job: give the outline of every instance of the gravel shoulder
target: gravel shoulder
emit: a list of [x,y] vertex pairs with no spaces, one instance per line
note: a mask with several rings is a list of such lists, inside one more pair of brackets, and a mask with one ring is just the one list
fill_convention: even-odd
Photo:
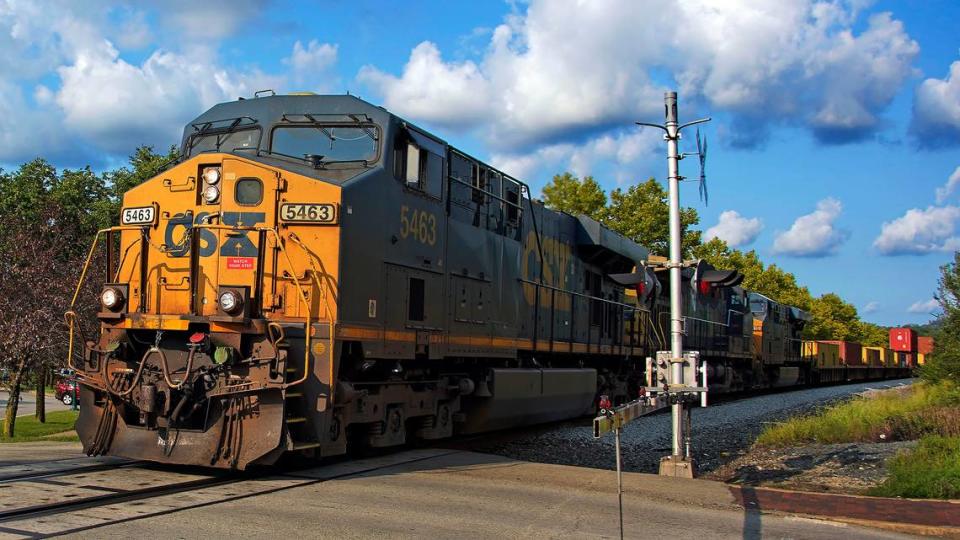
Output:
[[[799,414],[807,414],[860,393],[875,389],[891,388],[912,383],[912,379],[852,384],[782,392],[724,402],[702,409],[693,409],[693,451],[700,474],[707,478],[730,480],[734,477],[725,466],[744,456],[765,425],[782,421]],[[494,436],[471,443],[471,450],[494,454],[520,460],[608,469],[615,468],[614,437],[610,435],[600,439],[593,439],[591,418],[526,430],[522,433],[512,432],[507,436]],[[660,458],[670,453],[670,416],[664,412],[632,421],[624,430],[622,437],[623,464],[625,471],[657,473]],[[798,456],[811,455],[811,463],[818,461],[817,455],[809,451]],[[734,468],[750,466],[742,459]],[[863,453],[868,457],[876,454],[876,448]],[[793,460],[798,464],[805,460]]]
[[917,441],[809,445],[785,448],[755,448],[748,453],[710,472],[704,478],[739,484],[808,491],[862,495],[870,488],[879,485],[887,476],[885,462],[901,451],[905,451],[916,446]]

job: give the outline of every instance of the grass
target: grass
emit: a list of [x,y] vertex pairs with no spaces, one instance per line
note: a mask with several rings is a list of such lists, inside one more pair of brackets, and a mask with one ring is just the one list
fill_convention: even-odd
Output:
[[15,426],[15,434],[13,438],[7,438],[0,435],[0,443],[25,442],[44,440],[49,441],[78,441],[76,433],[72,431],[78,415],[78,411],[67,410],[50,412],[46,413],[46,423],[41,423],[33,416],[26,416],[18,417]]
[[960,437],[947,437],[936,435],[929,435],[921,439],[917,448],[912,451],[900,453],[886,464],[890,475],[881,485],[869,490],[870,495],[893,497],[927,498],[948,499],[960,498]]
[[957,385],[944,383],[933,385],[925,383],[917,383],[904,390],[880,392],[871,397],[859,397],[810,415],[797,417],[765,429],[755,442],[760,446],[779,447],[811,443],[875,442],[901,440],[914,440],[929,435],[960,436],[960,389]]

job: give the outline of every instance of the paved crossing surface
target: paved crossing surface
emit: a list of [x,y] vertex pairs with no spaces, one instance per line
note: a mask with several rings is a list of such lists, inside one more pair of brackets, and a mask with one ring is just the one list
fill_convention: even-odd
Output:
[[[518,461],[490,455],[454,450],[417,450],[361,460],[335,463],[274,476],[250,479],[219,490],[169,495],[142,503],[128,512],[123,504],[75,511],[71,514],[2,524],[9,538],[24,537],[16,531],[34,531],[80,537],[115,538],[143,537],[212,538],[241,535],[252,538],[302,537],[324,538],[618,538],[616,480],[612,471]],[[727,485],[709,481],[670,479],[636,473],[625,474],[625,537],[722,538],[904,538],[897,533],[840,523],[744,510]],[[18,452],[10,445],[0,445],[0,463],[23,465],[31,461],[76,457],[77,445],[49,445],[49,452],[32,446],[28,453]],[[0,498],[16,495],[0,489]]]

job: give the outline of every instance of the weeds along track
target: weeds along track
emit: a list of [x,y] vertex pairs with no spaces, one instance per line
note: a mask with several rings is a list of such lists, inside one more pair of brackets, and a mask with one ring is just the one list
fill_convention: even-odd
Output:
[[42,538],[85,531],[108,525],[152,517],[317,484],[331,480],[372,473],[393,467],[444,456],[456,451],[425,449],[391,454],[367,459],[345,461],[327,465],[285,469],[274,468],[243,472],[201,470],[129,463],[109,470],[85,471],[62,474],[55,477],[39,476],[15,480],[0,485],[0,538]]

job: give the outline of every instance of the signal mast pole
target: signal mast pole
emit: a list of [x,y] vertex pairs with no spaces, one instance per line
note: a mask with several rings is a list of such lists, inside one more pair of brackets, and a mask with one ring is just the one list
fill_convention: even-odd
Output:
[[[671,335],[671,386],[689,384],[695,387],[696,381],[683,381],[683,325],[681,283],[682,257],[682,243],[679,196],[679,183],[681,179],[678,169],[679,156],[678,145],[681,130],[689,126],[710,121],[709,117],[682,125],[678,125],[677,100],[677,92],[669,91],[664,94],[665,110],[665,125],[637,122],[638,125],[660,128],[665,132],[664,138],[667,142],[668,185],[669,195],[669,222],[670,242],[668,266],[670,277]],[[671,405],[672,427],[672,455],[661,461],[660,474],[672,476],[692,476],[693,468],[690,457],[685,450],[684,438],[685,430],[685,406],[680,398]]]
[[[669,251],[670,293],[671,317],[671,359],[683,359],[683,339],[681,291],[682,243],[679,204],[678,147],[677,96],[676,92],[666,92],[665,97],[665,120],[667,147],[670,246]],[[683,404],[674,403],[671,410],[672,422],[672,458],[682,457],[683,447]],[[672,380],[676,384],[683,384],[682,367],[680,362],[672,361]]]

